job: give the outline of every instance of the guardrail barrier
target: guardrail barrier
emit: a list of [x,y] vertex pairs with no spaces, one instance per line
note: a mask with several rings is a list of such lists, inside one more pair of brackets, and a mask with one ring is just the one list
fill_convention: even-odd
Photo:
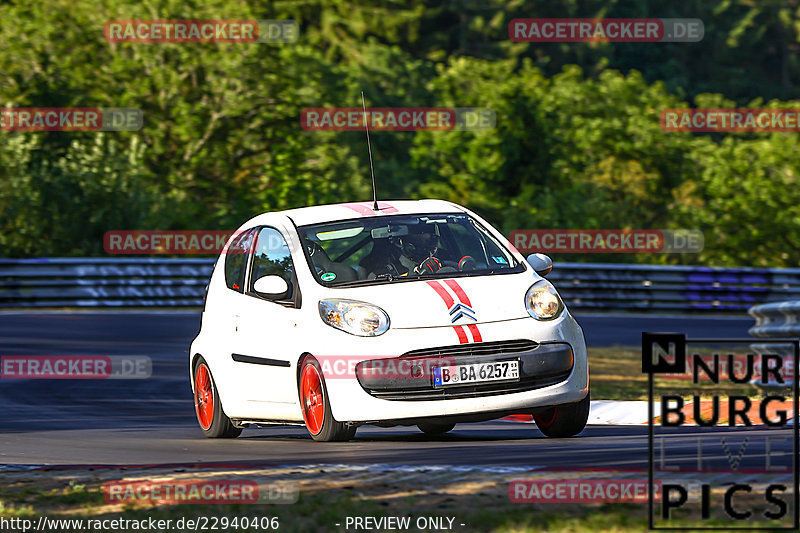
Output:
[[[785,301],[762,304],[752,307],[748,312],[756,321],[755,325],[749,329],[750,335],[759,338],[790,338],[800,336],[800,324],[798,320],[800,316],[800,301]],[[777,344],[773,343],[767,344],[754,343],[750,345],[756,353],[762,355],[768,353],[780,355],[783,359],[782,368],[782,375],[789,384],[794,377],[794,373],[798,371],[794,365],[794,346],[790,344]],[[772,378],[770,384],[777,385]]]
[[[557,263],[547,278],[554,282],[565,301],[573,310],[687,313],[742,313],[754,305],[791,299],[800,295],[800,269],[728,268],[582,263]],[[214,263],[214,258],[42,258],[38,259],[0,259],[0,308],[165,307],[198,307],[202,305],[203,293]]]

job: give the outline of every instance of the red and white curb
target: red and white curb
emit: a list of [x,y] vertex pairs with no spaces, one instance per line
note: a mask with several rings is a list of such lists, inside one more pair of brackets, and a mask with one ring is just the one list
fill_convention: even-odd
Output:
[[[644,401],[626,401],[604,400],[595,400],[590,402],[590,410],[587,424],[592,425],[639,425],[648,423],[648,402]],[[504,419],[519,422],[533,422],[532,415],[512,415]],[[654,404],[654,416],[660,416],[660,405]]]
[[[590,410],[587,425],[643,425],[649,423],[648,408],[648,401],[595,400],[590,402]],[[532,415],[512,415],[504,419],[519,422],[533,422]],[[691,424],[693,420],[692,414],[693,406],[692,402],[687,402],[681,410]],[[710,402],[703,400],[701,404],[702,415],[704,419],[709,419]],[[787,420],[793,419],[793,411],[790,401],[778,406],[787,410]],[[660,402],[654,402],[653,409],[654,420],[661,416],[661,407]],[[727,417],[727,405],[721,402],[721,410]],[[752,411],[758,411],[758,402],[754,400]],[[774,418],[774,409],[770,408],[769,413],[770,418]],[[721,418],[720,422],[727,422]]]
[[[592,425],[636,425],[647,424],[649,419],[648,412],[648,401],[625,401],[603,400],[591,401],[588,423]],[[661,413],[660,404],[654,403],[654,417],[660,416]]]

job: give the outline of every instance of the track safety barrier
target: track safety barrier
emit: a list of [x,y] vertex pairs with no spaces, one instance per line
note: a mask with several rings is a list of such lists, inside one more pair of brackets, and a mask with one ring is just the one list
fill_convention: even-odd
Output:
[[[754,306],[748,312],[755,320],[755,325],[748,330],[751,336],[759,338],[792,338],[800,336],[800,300],[793,301],[773,302]],[[794,366],[794,347],[790,344],[783,345],[774,343],[766,344],[753,343],[751,346],[756,354],[776,353],[782,357],[784,374],[787,378],[793,378],[797,370]],[[772,379],[769,384],[776,385]]]
[[[567,304],[573,310],[606,312],[719,313],[742,314],[756,304],[784,301],[800,295],[800,269],[730,268],[584,263],[557,263],[547,278],[554,283]],[[0,259],[0,308],[83,308],[128,307],[190,308],[202,306],[204,291],[214,264],[214,258],[39,258],[35,259]]]

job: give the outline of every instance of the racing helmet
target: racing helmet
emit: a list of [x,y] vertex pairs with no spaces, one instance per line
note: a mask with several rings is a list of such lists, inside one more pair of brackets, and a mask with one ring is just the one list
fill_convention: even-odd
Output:
[[418,264],[435,254],[439,245],[439,238],[435,232],[435,226],[423,224],[408,225],[409,233],[399,238],[399,244],[403,254]]

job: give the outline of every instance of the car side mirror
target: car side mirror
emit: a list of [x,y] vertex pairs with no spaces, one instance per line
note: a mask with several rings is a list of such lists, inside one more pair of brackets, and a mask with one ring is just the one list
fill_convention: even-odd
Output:
[[527,256],[527,261],[538,275],[544,277],[550,273],[553,267],[552,259],[547,255],[540,253],[535,253]]
[[254,291],[260,296],[272,300],[277,300],[283,298],[285,298],[289,290],[289,285],[282,277],[275,275],[267,275],[256,280],[253,286]]

